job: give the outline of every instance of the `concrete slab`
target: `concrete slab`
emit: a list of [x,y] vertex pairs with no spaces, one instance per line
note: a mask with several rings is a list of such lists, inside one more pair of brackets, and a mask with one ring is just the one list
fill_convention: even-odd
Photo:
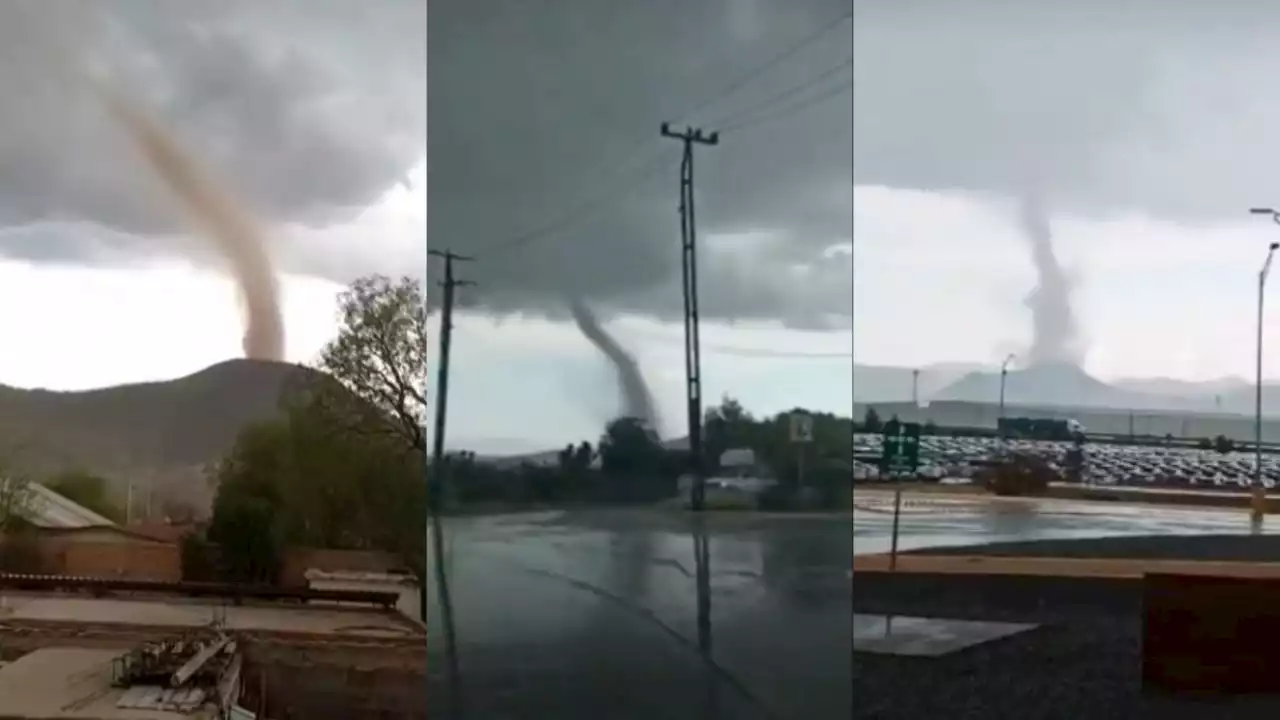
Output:
[[210,708],[189,713],[116,707],[126,691],[110,686],[111,663],[119,651],[81,648],[48,648],[32,652],[0,668],[0,718],[38,718],[42,720],[194,720],[214,720],[216,709]]
[[853,614],[853,645],[856,652],[923,657],[939,657],[987,642],[1033,629],[1038,625],[1027,624],[915,617]]
[[5,597],[4,619],[11,621],[70,621],[88,623],[108,623],[185,628],[206,626],[216,618],[224,618],[227,629],[294,632],[337,635],[342,634],[381,637],[398,637],[414,631],[411,623],[397,613],[348,609],[289,606],[241,606],[186,602],[180,599],[142,599],[92,598],[9,594]]

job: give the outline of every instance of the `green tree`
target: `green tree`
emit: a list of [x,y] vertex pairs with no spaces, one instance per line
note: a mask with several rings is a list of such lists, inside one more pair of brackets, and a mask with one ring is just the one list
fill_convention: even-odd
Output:
[[277,482],[291,470],[286,452],[288,425],[280,422],[268,422],[249,427],[240,433],[230,454],[219,463],[215,469],[217,488],[207,538],[217,547],[219,569],[229,579],[244,582],[271,582],[276,576],[282,543],[280,517],[285,502]]
[[29,522],[32,498],[29,481],[26,476],[0,463],[0,535],[26,526]]
[[705,418],[704,446],[707,455],[706,466],[710,472],[718,468],[721,456],[728,449],[746,447],[758,451],[760,424],[743,407],[737,399],[724,395],[719,405],[708,409]]
[[1215,451],[1221,454],[1228,454],[1235,450],[1235,442],[1224,435],[1219,435],[1214,438],[1213,445]]
[[868,407],[865,414],[863,422],[863,430],[868,433],[875,433],[880,432],[883,426],[880,416],[874,407]]
[[215,503],[214,518],[208,531],[209,540],[217,546],[221,569],[227,579],[241,582],[272,583],[277,579],[281,549],[274,522],[279,507],[267,497],[229,493],[220,496]]
[[345,432],[366,435],[384,435],[418,453],[425,453],[426,443],[424,428],[426,401],[426,309],[420,282],[408,277],[393,281],[387,277],[374,275],[356,280],[339,298],[340,329],[337,337],[323,348],[318,366],[341,387],[326,385],[310,388],[329,416],[325,422]]
[[571,442],[558,452],[558,463],[562,473],[567,474],[571,473],[575,468],[575,447]]
[[[599,499],[620,502],[647,502],[669,497],[676,492],[676,477],[689,465],[683,454],[671,454],[661,444],[653,431],[636,418],[622,417],[608,423],[598,445],[600,462],[599,483],[597,489]],[[677,457],[682,458],[678,465],[674,461]]]
[[[331,406],[318,406],[314,396],[303,395],[287,403],[283,419],[252,426],[241,433],[231,453],[216,469],[217,492],[209,540],[231,548],[227,552],[237,569],[269,567],[280,545],[294,545],[348,549],[377,549],[399,554],[415,571],[425,567],[425,469],[421,454],[405,453],[402,438],[378,431],[342,433],[329,424]],[[257,523],[269,524],[271,533],[264,533]],[[266,553],[262,558],[250,557],[248,553]]]
[[583,470],[589,469],[594,458],[594,451],[590,442],[583,440],[576,448],[574,452],[574,463],[577,468]]
[[126,513],[110,499],[108,492],[108,484],[105,479],[87,472],[79,471],[68,471],[54,476],[44,483],[46,487],[64,497],[117,523],[126,522]]
[[622,417],[609,422],[599,443],[599,448],[602,470],[612,475],[629,477],[650,475],[656,472],[661,460],[662,448],[655,434],[636,418]]

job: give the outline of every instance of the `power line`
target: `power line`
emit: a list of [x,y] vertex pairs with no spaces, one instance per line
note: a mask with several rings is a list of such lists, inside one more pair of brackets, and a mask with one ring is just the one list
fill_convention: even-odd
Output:
[[750,82],[789,59],[845,22],[852,20],[853,9],[851,1],[849,9],[796,42],[782,49],[779,53],[730,82],[719,91],[684,113],[681,118],[690,118],[721,99],[744,87]]
[[[747,347],[728,344],[703,343],[702,347],[714,354],[748,358],[801,359],[826,360],[852,360],[852,349],[846,352],[783,350]],[[659,335],[649,334],[652,338],[657,339]],[[670,338],[662,337],[664,343]]]
[[725,128],[734,126],[739,122],[763,111],[776,106],[812,88],[837,75],[847,68],[851,68],[853,64],[853,59],[851,55],[842,62],[827,69],[809,78],[805,81],[765,98],[759,102],[723,117],[714,122]]
[[716,354],[747,358],[800,359],[829,360],[843,360],[852,361],[852,352],[784,351],[761,348],[750,348],[713,344],[704,344],[704,348]]
[[722,130],[730,132],[741,130],[776,121],[795,115],[802,111],[829,101],[852,89],[852,81],[838,84],[820,93],[798,101],[782,108],[780,112],[769,114],[754,118],[747,118],[737,123],[725,125]]
[[[845,22],[852,19],[853,12],[852,3],[850,8],[818,28],[733,80],[679,116],[689,118],[745,86],[755,79],[789,59]],[[578,221],[594,214],[618,198],[617,193],[607,193],[594,196],[535,229],[502,241],[495,242],[483,248],[479,254],[484,255],[513,250],[546,237]],[[664,157],[656,148],[653,140],[647,140],[638,144],[627,156],[625,161],[614,165],[613,169],[604,173],[602,179],[629,174],[622,171],[648,156],[648,161],[635,171],[635,177],[624,188],[644,180],[660,165]]]
[[[752,359],[784,359],[830,361],[852,361],[852,349],[845,351],[815,351],[785,350],[757,347],[747,347],[730,344],[701,342],[701,349],[714,355],[738,357]],[[453,330],[477,342],[491,344],[493,340],[478,335],[474,329],[455,325]],[[633,333],[664,344],[674,343],[674,339],[664,334],[653,332]]]
[[515,250],[544,238],[599,213],[624,196],[624,191],[634,188],[644,181],[656,175],[658,170],[666,169],[674,158],[666,153],[660,153],[655,155],[626,182],[600,193],[594,195],[557,216],[552,220],[534,229],[500,242],[494,243],[482,248],[478,254],[487,257]]

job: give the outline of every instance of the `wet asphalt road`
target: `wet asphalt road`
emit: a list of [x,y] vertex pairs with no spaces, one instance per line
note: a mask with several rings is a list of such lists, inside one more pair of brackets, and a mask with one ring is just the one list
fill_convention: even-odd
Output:
[[[907,494],[899,519],[898,548],[903,550],[993,543],[1147,535],[1225,535],[1280,532],[1280,518],[1273,517],[1260,528],[1253,528],[1245,509],[1214,509],[1024,498],[995,498],[988,496],[950,496]],[[893,493],[885,491],[871,490],[855,493],[854,528],[854,550],[855,554],[886,552],[891,548]]]
[[[849,516],[797,517],[732,514],[708,516],[701,531],[692,515],[670,511],[627,511],[536,514],[445,520],[449,589],[455,616],[459,681],[455,690],[450,681],[439,594],[433,586],[429,600],[430,708],[441,717],[493,718],[753,720],[759,718],[842,719],[851,717],[852,631],[850,561],[852,540]],[[706,556],[704,582],[699,582],[699,553]],[[694,550],[700,538],[706,538],[705,554]]]

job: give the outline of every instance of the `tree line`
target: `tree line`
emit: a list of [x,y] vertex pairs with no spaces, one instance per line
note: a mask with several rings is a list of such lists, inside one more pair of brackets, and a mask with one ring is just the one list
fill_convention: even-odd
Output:
[[[704,418],[704,455],[696,463],[687,450],[665,447],[654,433],[635,418],[622,417],[609,422],[595,443],[585,439],[561,448],[554,462],[484,460],[467,451],[448,454],[442,468],[433,468],[431,478],[448,478],[447,502],[454,509],[540,505],[649,503],[677,496],[679,477],[691,473],[698,464],[707,475],[725,472],[720,459],[730,449],[749,449],[757,462],[753,472],[779,481],[773,497],[764,501],[780,506],[792,505],[802,486],[813,489],[821,506],[839,507],[849,503],[852,472],[851,456],[852,420],[827,413],[794,410],[759,418],[746,411],[736,399],[725,396],[718,405],[708,409]],[[791,413],[808,412],[813,419],[813,441],[802,449],[790,440]]]
[[[719,459],[730,448],[750,448],[762,473],[777,479],[783,500],[797,493],[802,482],[830,506],[851,502],[853,419],[813,411],[813,440],[804,447],[804,460],[789,437],[790,412],[757,418],[728,396],[705,413],[703,457],[693,459],[686,450],[665,447],[652,430],[634,418],[618,418],[607,424],[599,437],[566,445],[551,464],[492,462],[468,452],[449,453],[441,467],[429,468],[426,458],[426,311],[421,284],[414,279],[373,276],[357,280],[339,296],[339,334],[324,347],[314,368],[301,367],[281,394],[278,417],[243,428],[227,455],[207,470],[215,492],[210,519],[182,540],[184,575],[189,579],[272,582],[278,579],[284,548],[292,546],[383,551],[397,555],[421,578],[426,568],[426,520],[429,501],[438,501],[442,509],[464,512],[471,508],[566,504],[650,503],[676,496],[679,479],[697,467],[709,474],[720,472]],[[123,520],[124,513],[109,500],[104,481],[86,473],[71,473],[48,481],[50,488],[112,519]],[[5,530],[5,504],[18,504],[20,486],[0,487],[0,531]]]
[[244,428],[228,455],[209,470],[216,489],[211,518],[203,532],[186,537],[183,544],[184,574],[193,579],[221,579],[248,582],[273,582],[278,576],[283,549],[290,546],[383,551],[396,554],[420,579],[424,574],[427,489],[423,422],[426,404],[426,309],[420,285],[415,279],[374,276],[357,280],[339,298],[340,329],[336,338],[325,346],[314,369],[299,368],[294,381],[283,390],[278,418]]

